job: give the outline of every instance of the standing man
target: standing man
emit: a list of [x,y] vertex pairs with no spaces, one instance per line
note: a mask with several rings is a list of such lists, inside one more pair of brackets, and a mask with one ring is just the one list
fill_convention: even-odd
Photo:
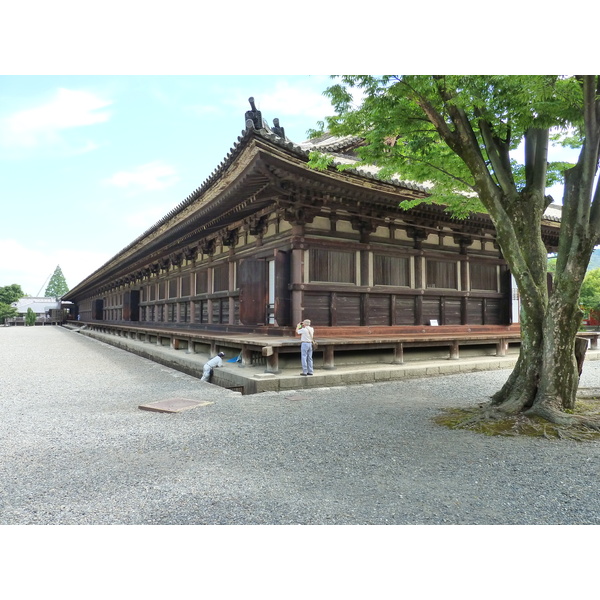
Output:
[[297,326],[296,333],[301,336],[301,350],[302,376],[308,376],[313,375],[313,346],[314,330],[310,325],[312,321],[305,319],[302,323],[298,323]]
[[216,356],[212,358],[204,364],[203,371],[203,375],[200,381],[208,381],[212,374],[214,368],[221,367],[223,366],[222,358],[226,355],[222,352],[219,352]]

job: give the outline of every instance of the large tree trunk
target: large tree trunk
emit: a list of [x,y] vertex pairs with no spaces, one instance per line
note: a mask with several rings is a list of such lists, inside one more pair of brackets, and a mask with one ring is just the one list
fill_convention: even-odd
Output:
[[[502,252],[517,282],[521,299],[521,351],[516,367],[501,390],[494,396],[484,415],[530,413],[561,424],[573,421],[573,416],[564,412],[574,406],[578,384],[579,372],[575,356],[576,336],[581,319],[578,303],[579,293],[594,244],[600,240],[600,187],[594,185],[600,151],[600,76],[584,76],[579,79],[582,96],[582,131],[585,140],[577,165],[566,171],[555,286],[550,295],[547,288],[547,252],[543,242],[541,228],[544,211],[551,200],[545,196],[547,178],[549,131],[542,119],[524,133],[525,151],[525,187],[518,186],[510,163],[510,136],[486,119],[485,112],[475,108],[476,120],[471,119],[460,102],[453,102],[461,93],[447,86],[443,77],[433,78],[438,96],[431,102],[427,88],[420,92],[409,86],[419,106],[448,146],[464,161],[474,179],[473,188],[492,217]],[[439,113],[435,100],[440,100],[447,114]]]
[[495,409],[507,414],[517,414],[531,407],[536,396],[542,367],[543,347],[543,316],[533,314],[530,319],[527,311],[521,310],[521,342],[519,358],[512,372],[504,386],[492,397],[492,405]]
[[529,320],[525,317],[526,322],[522,324],[522,340],[520,354],[517,364],[502,389],[493,396],[491,405],[494,411],[510,415],[522,413],[539,416],[554,422],[566,422],[563,411],[574,408],[579,379],[580,369],[575,353],[576,335],[581,319],[581,313],[577,305],[553,297],[545,314]]
[[538,388],[533,404],[527,414],[541,416],[549,421],[567,424],[570,418],[565,415],[564,411],[574,408],[579,380],[579,368],[575,353],[576,334],[581,320],[581,313],[576,303],[569,303],[560,298],[552,297],[544,325],[544,335],[542,359]]
[[[514,415],[521,413],[539,416],[555,423],[567,425],[574,419],[564,411],[574,408],[581,369],[581,360],[586,348],[578,347],[579,361],[576,353],[577,341],[577,332],[581,323],[582,315],[578,302],[580,288],[591,253],[592,245],[582,244],[576,248],[571,247],[569,257],[563,261],[572,266],[557,275],[552,291],[549,296],[541,284],[542,278],[536,275],[537,285],[523,288],[521,312],[521,327],[522,339],[520,355],[516,367],[501,390],[493,396],[491,406],[495,412]],[[536,263],[533,257],[528,264]]]

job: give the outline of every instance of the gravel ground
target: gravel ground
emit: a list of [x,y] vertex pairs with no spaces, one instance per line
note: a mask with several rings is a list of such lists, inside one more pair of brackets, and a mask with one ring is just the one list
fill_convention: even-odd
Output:
[[[484,436],[437,427],[431,420],[445,406],[466,406],[486,400],[507,379],[509,369],[377,384],[242,396],[59,327],[0,328],[0,334],[0,524],[232,524],[416,524],[600,524],[600,498],[598,491],[600,444]],[[138,405],[170,398],[208,400],[211,404],[175,414],[141,411]],[[586,362],[581,385],[600,388],[600,361]]]

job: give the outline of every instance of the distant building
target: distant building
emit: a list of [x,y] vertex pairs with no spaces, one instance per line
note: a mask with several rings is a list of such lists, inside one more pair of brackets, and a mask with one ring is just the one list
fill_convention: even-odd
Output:
[[60,308],[60,302],[58,302],[56,298],[48,297],[26,297],[18,300],[10,305],[16,309],[19,316],[25,316],[30,307],[36,315],[36,317],[42,317],[50,314],[50,310]]
[[69,315],[73,306],[71,302],[63,302],[59,299],[50,297],[24,297],[10,305],[16,309],[18,313],[16,317],[6,319],[6,325],[23,325],[29,308],[36,314],[36,325],[53,324],[63,322]]

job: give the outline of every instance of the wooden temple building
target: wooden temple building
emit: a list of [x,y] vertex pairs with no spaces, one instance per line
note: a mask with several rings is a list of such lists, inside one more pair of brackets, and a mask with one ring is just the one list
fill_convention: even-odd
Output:
[[[495,240],[495,230],[487,214],[474,214],[463,220],[454,219],[438,205],[422,204],[410,210],[400,209],[399,201],[427,197],[426,188],[402,181],[383,181],[367,170],[314,170],[307,165],[310,150],[331,154],[336,161],[352,162],[360,139],[323,137],[298,144],[289,141],[276,119],[270,128],[251,100],[245,130],[227,156],[205,183],[163,218],[62,298],[76,304],[79,323],[89,329],[192,352],[224,352],[246,364],[264,364],[267,372],[277,372],[287,360],[299,364],[299,344],[294,329],[299,320],[310,318],[320,345],[315,357],[315,367],[335,368],[336,357],[352,357],[358,361],[403,362],[407,348],[428,346],[445,348],[451,358],[457,358],[459,345],[486,345],[499,355],[505,353],[510,341],[519,342],[519,329],[510,274]],[[550,252],[557,246],[559,218],[548,217],[541,232]]]

